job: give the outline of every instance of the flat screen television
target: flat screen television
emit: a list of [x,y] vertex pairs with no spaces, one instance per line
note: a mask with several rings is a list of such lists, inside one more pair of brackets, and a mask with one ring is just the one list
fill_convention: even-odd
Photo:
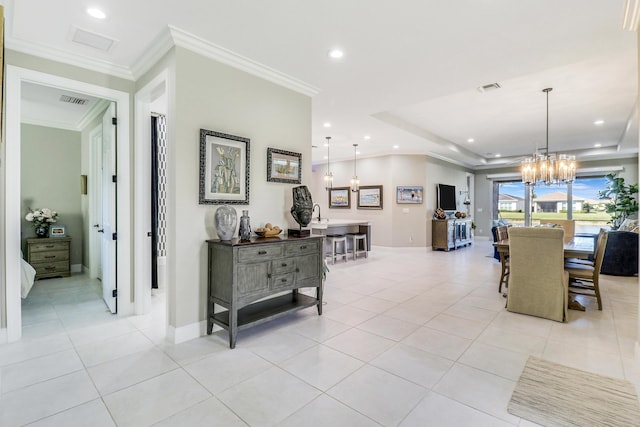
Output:
[[438,207],[446,211],[456,211],[457,209],[456,201],[455,186],[443,184],[438,184],[437,189],[437,201]]

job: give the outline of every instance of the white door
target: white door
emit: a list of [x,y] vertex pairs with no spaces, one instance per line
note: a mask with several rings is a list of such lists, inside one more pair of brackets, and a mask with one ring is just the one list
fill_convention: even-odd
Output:
[[101,259],[102,233],[99,232],[102,226],[102,144],[102,123],[91,132],[91,141],[90,154],[91,158],[89,182],[90,216],[90,222],[91,226],[90,233],[90,274],[91,278],[102,279],[102,264]]
[[115,103],[112,102],[103,117],[102,134],[102,225],[101,229],[102,235],[101,255],[103,298],[112,313],[117,313],[117,304],[116,291],[117,287],[116,278],[116,235],[117,231],[116,216],[116,126],[113,122],[116,116]]

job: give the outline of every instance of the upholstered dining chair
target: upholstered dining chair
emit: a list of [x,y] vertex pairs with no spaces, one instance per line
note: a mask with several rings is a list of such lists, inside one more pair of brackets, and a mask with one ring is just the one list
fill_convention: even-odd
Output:
[[564,231],[564,242],[567,243],[573,239],[575,235],[575,221],[567,219],[541,219],[540,222],[541,225],[555,225],[561,227]]
[[573,263],[569,262],[565,263],[565,268],[569,275],[570,282],[569,285],[571,293],[575,294],[591,296],[596,298],[598,305],[598,310],[602,310],[602,304],[601,295],[599,287],[599,278],[605,250],[608,238],[608,232],[601,230],[596,245],[594,256],[593,265],[582,263]]
[[510,258],[509,289],[507,299],[507,310],[562,322],[566,321],[568,300],[568,274],[564,269],[564,232],[562,228],[531,227],[511,227],[509,231],[509,250]]

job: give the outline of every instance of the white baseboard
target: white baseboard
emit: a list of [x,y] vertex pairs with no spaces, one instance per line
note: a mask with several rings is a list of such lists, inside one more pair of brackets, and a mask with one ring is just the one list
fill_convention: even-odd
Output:
[[177,344],[197,338],[206,334],[206,328],[207,324],[206,320],[176,328],[170,325],[168,327],[167,340],[173,344]]
[[70,267],[71,274],[72,273],[80,273],[83,271],[83,267],[82,264],[72,264]]
[[1,328],[0,331],[0,344],[7,344],[8,342],[8,333],[6,328]]

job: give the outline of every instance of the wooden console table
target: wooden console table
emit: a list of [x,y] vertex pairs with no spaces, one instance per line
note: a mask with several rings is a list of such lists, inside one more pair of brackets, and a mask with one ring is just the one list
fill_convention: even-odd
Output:
[[[323,236],[313,236],[297,238],[280,237],[254,238],[247,242],[242,242],[236,239],[230,241],[208,240],[208,278],[207,333],[211,335],[214,324],[228,330],[230,347],[235,348],[238,331],[285,315],[296,310],[317,306],[318,314],[322,315],[323,277],[322,250]],[[313,297],[298,293],[298,288],[315,287],[317,296]],[[228,310],[215,313],[216,304]]]

